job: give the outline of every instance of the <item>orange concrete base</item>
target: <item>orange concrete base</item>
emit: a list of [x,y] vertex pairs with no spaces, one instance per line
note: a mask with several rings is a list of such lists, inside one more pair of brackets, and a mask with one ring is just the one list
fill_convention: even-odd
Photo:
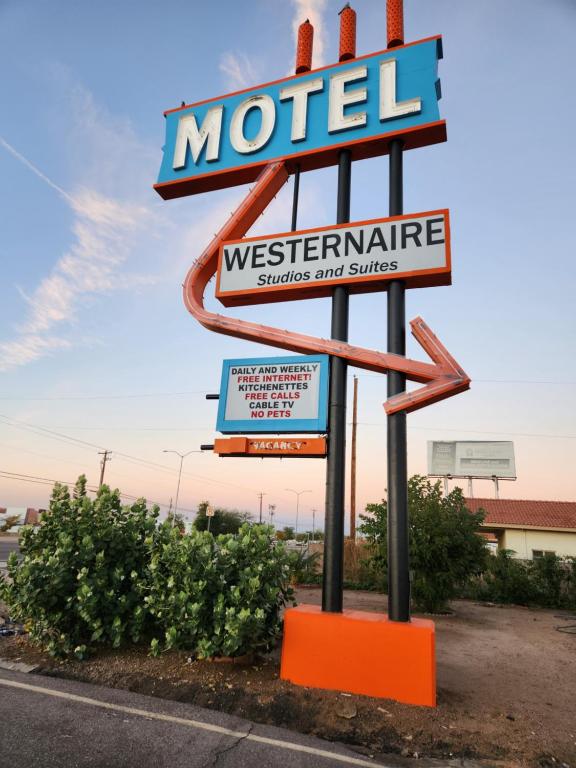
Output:
[[340,613],[323,613],[319,606],[302,605],[285,611],[280,678],[302,686],[335,690],[397,700],[404,703],[436,707],[435,628],[432,620],[414,619],[409,623],[392,622],[381,614],[350,610]]

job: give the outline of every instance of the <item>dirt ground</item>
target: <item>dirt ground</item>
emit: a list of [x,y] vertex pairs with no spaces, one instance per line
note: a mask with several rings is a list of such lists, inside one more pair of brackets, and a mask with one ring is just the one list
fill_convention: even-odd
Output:
[[[159,658],[150,658],[145,648],[119,652],[101,652],[87,661],[56,661],[30,647],[24,638],[0,638],[0,657],[36,664],[40,673],[71,678],[195,704],[232,713],[259,722],[282,726],[346,744],[374,757],[395,754],[400,757],[469,758],[500,766],[576,766],[576,635],[557,631],[557,627],[576,623],[554,611],[484,605],[457,600],[452,615],[434,617],[437,634],[438,707],[434,709],[403,705],[392,701],[297,687],[279,680],[279,651],[246,666],[191,660],[185,652],[170,652]],[[385,611],[386,597],[374,593],[346,591],[345,606],[369,611]],[[298,602],[319,604],[320,589],[299,589]]]

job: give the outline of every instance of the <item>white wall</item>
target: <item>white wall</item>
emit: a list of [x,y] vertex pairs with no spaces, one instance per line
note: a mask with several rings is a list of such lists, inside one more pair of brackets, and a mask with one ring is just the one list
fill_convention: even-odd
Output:
[[572,533],[521,529],[506,529],[502,538],[502,548],[514,550],[516,557],[524,559],[532,559],[532,550],[551,551],[560,556],[576,556],[576,531]]

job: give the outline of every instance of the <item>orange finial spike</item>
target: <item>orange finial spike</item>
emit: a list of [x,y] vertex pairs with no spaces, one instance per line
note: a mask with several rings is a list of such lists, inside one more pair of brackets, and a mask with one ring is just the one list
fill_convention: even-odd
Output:
[[348,2],[345,7],[340,12],[340,33],[339,56],[339,61],[342,62],[356,57],[356,12],[350,6]]
[[312,60],[313,44],[314,28],[307,18],[306,21],[299,26],[298,33],[296,60],[296,74],[310,71],[312,67]]
[[387,0],[387,47],[390,48],[396,47],[404,44],[404,28],[403,5],[403,0]]

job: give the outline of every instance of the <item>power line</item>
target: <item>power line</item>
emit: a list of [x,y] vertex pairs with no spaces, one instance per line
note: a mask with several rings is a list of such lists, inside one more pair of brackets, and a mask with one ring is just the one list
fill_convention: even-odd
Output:
[[486,383],[509,384],[546,385],[576,386],[576,381],[544,380],[514,380],[492,379],[474,379],[474,383]]
[[[70,426],[64,428],[72,430],[81,430],[94,431],[98,430],[107,431],[121,431],[125,432],[140,431],[171,432],[195,432],[199,431],[204,432],[211,429],[209,427],[197,428],[126,427],[74,427]],[[417,427],[409,426],[408,429],[437,430],[451,431],[458,432],[475,432],[479,434],[497,434],[514,435],[528,437],[545,437],[575,439],[576,435],[556,435],[544,433],[519,433],[507,431],[500,431],[478,430],[464,428],[426,427]],[[385,423],[356,422],[358,425],[367,426],[380,426],[385,429]],[[353,422],[348,422],[349,426]]]
[[[48,402],[69,401],[99,400],[130,399],[138,399],[206,395],[206,390],[182,391],[169,392],[92,395],[36,396],[0,396],[0,401]],[[548,380],[510,379],[485,379],[475,378],[473,383],[488,383],[518,385],[516,384],[537,385],[576,386],[576,381]],[[381,378],[384,374],[358,372],[349,376],[355,375],[364,378]]]
[[437,428],[429,427],[408,427],[411,429],[429,431],[467,432],[470,433],[492,435],[501,435],[522,437],[537,438],[570,439],[576,439],[576,435],[567,435],[544,433],[526,433],[503,431],[492,431],[468,429],[462,429],[438,427]]
[[[19,453],[23,453],[35,456],[41,458],[62,463],[62,459],[58,459],[52,456],[23,448],[20,446],[11,445],[4,443],[0,443],[0,447],[6,448],[11,451],[15,451]],[[74,465],[86,469],[86,463],[71,460],[66,460],[66,464]]]
[[[23,473],[16,473],[3,470],[0,470],[0,477],[13,480],[43,485],[51,485],[58,483],[71,487],[75,486],[75,482],[61,480],[30,475]],[[138,500],[141,498],[146,498],[147,503],[153,504],[162,507],[168,507],[169,504],[141,496],[137,496],[123,492],[119,492],[120,497],[132,500]],[[94,493],[98,491],[98,486],[87,486],[87,490]],[[193,514],[198,510],[180,508],[182,511]]]
[[[0,420],[12,427],[29,431],[42,436],[48,436],[52,439],[77,445],[85,449],[107,450],[104,446],[96,444],[60,433],[60,432],[22,421],[0,414]],[[177,472],[176,469],[148,460],[115,450],[114,451],[115,456],[127,461],[150,468],[173,474]],[[226,486],[248,491],[253,492],[252,488],[221,480],[216,480],[209,477],[188,472],[182,472],[184,476],[221,486]]]
[[[58,483],[72,487],[75,485],[75,481],[68,481],[31,475],[0,470],[0,478],[41,485],[51,485]],[[138,500],[144,497],[148,503],[168,508],[169,504],[148,498],[144,496],[137,496],[123,492],[119,492],[120,497],[132,500]],[[191,514],[196,514],[198,509],[192,509],[179,507],[179,511]],[[275,519],[275,523],[285,525],[291,524],[289,520],[285,519]],[[98,491],[97,486],[87,486],[87,490],[94,493]]]
[[160,392],[155,393],[99,395],[78,395],[64,396],[38,397],[26,396],[22,397],[16,396],[1,396],[0,401],[44,401],[48,402],[65,401],[99,400],[122,399],[136,399],[196,395],[203,395],[207,393],[203,391]]
[[[464,427],[458,428],[449,428],[442,426],[436,427],[408,426],[408,429],[422,431],[448,432],[482,434],[487,435],[500,435],[520,437],[539,438],[568,439],[576,439],[576,435],[568,435],[544,433],[524,433],[508,431],[486,430],[477,430]],[[358,422],[358,425],[385,428],[385,423]]]
[[212,432],[212,426],[196,427],[141,427],[125,426],[121,427],[115,426],[98,426],[94,427],[84,426],[67,426],[54,426],[49,428],[58,429],[63,429],[75,431],[112,431],[131,432],[142,431],[165,432]]
[[[505,379],[485,379],[473,378],[472,380],[473,384],[482,383],[508,384],[515,385],[519,384],[534,385],[548,385],[571,386],[576,386],[576,381],[548,380],[533,380],[515,379],[511,380]],[[364,378],[380,378],[386,374],[370,373],[358,373],[354,374],[349,374],[350,379],[354,375]]]

